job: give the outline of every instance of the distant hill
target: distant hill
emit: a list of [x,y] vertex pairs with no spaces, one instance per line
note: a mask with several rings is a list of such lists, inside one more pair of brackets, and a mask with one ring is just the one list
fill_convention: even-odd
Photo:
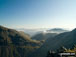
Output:
[[76,42],[76,29],[73,30],[73,31],[62,33],[52,38],[48,38],[44,44],[42,45],[44,46],[40,46],[42,47],[37,50],[35,51],[37,52],[33,53],[34,54],[30,56],[34,57],[46,57],[47,52],[50,50],[58,51],[56,50],[63,46],[67,48],[72,48],[74,44],[75,46]]
[[42,41],[43,39],[45,41],[46,40],[50,37],[53,37],[57,35],[56,33],[41,33],[37,34],[31,38],[34,40]]
[[40,47],[41,43],[40,45],[40,41],[35,41],[31,39],[30,40],[30,36],[26,34],[25,34],[22,32],[17,31],[13,29],[5,28],[7,27],[0,26],[0,57],[27,57],[28,55],[29,54],[36,49]]
[[37,35],[38,34],[45,32],[46,33],[57,33],[60,34],[58,33],[68,32],[70,30],[66,30],[61,28],[55,28],[51,29],[47,28],[35,29],[29,29],[19,28],[21,29],[17,29],[15,30],[22,31],[28,34],[32,37]]
[[24,29],[21,28],[20,29],[16,29],[16,30],[25,32],[26,33],[30,35],[31,37],[36,35],[37,34],[41,33],[44,29],[26,29],[22,28]]
[[70,30],[66,30],[61,28],[52,28],[54,29],[50,29],[45,32],[52,33],[59,33],[68,32]]

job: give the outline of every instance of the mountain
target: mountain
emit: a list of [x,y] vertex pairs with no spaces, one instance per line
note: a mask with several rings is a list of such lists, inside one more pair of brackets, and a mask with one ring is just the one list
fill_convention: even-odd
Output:
[[51,29],[47,28],[35,29],[29,29],[19,28],[21,29],[17,29],[15,30],[22,31],[28,34],[32,37],[36,36],[36,35],[44,32],[45,33],[58,33],[59,34],[60,33],[67,32],[69,31],[61,28],[55,28]]
[[54,29],[50,29],[45,32],[52,33],[60,33],[67,32],[69,31],[61,28],[52,28]]
[[42,41],[43,39],[45,41],[46,40],[50,37],[53,37],[57,35],[56,33],[41,33],[37,34],[31,38],[34,40]]
[[7,27],[0,26],[0,57],[27,57],[28,55],[29,54],[35,50],[40,47],[41,43],[40,45],[40,41],[35,41],[31,39],[30,40],[30,36],[26,34],[25,34],[22,32],[17,31],[13,29],[5,28]]
[[53,50],[53,51],[57,51],[60,47],[64,46],[64,47],[68,48],[68,49],[73,47],[73,45],[76,45],[76,29],[73,30],[69,32],[62,33],[52,38],[48,38],[45,43],[41,46],[42,47],[37,50],[36,51],[36,52],[32,53],[34,54],[30,56],[34,57],[46,57],[48,51]]
[[41,33],[44,29],[26,29],[22,28],[24,29],[21,28],[19,29],[17,29],[15,30],[22,31],[28,34],[32,37],[36,35],[37,34]]
[[43,32],[44,31],[49,30],[47,28],[43,28],[31,29],[20,28],[15,30],[22,31],[28,34],[32,37],[38,34]]

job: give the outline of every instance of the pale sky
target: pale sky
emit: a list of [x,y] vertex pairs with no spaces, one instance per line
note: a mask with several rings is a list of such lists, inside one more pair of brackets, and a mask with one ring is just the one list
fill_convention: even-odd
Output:
[[76,28],[76,0],[0,0],[0,25],[7,26],[5,27],[18,28],[66,28],[71,29]]

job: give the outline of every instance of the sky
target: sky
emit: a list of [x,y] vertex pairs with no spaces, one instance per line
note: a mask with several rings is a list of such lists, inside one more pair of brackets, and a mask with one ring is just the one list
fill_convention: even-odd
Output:
[[76,0],[0,0],[0,25],[12,28],[66,28],[71,29],[76,28]]

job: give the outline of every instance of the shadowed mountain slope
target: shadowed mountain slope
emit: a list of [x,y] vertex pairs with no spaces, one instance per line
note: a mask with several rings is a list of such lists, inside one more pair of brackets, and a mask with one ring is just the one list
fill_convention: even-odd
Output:
[[38,49],[32,56],[32,57],[36,57],[34,56],[39,57],[46,57],[48,51],[50,50],[54,50],[55,51],[61,47],[63,46],[67,48],[72,48],[72,46],[76,44],[76,29],[73,30],[73,31],[62,33],[52,38],[48,38],[45,43],[41,46],[42,47]]

